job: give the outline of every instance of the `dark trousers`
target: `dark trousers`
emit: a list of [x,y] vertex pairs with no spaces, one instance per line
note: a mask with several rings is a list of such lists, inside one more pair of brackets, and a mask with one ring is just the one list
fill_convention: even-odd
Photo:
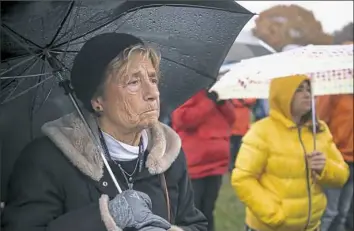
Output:
[[350,210],[349,210],[346,222],[346,225],[347,229],[352,231],[354,230],[353,221],[353,215],[354,217],[353,209],[353,205],[354,201],[353,198],[352,198]]
[[350,172],[349,178],[345,185],[341,188],[326,188],[324,192],[326,193],[327,199],[327,206],[322,218],[321,227],[322,231],[335,231],[343,229],[345,225],[348,214],[350,210],[351,201],[353,197],[354,185],[354,163],[348,163]]
[[250,228],[249,228],[246,224],[245,231],[258,231]]
[[229,173],[230,171],[231,173],[235,166],[235,162],[241,145],[242,137],[244,136],[236,135],[232,135],[230,138],[230,156],[229,169]]
[[215,203],[217,199],[218,195],[222,182],[222,177],[223,176],[220,175],[216,176],[210,176],[199,179],[193,179],[192,182],[194,193],[194,198],[195,206],[204,214],[208,221],[208,231],[214,231],[214,219],[213,212],[215,207]]

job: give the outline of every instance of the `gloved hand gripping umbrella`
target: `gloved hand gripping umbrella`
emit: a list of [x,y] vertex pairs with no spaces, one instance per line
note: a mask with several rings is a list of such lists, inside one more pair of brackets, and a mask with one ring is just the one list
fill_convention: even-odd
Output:
[[[3,167],[11,170],[16,155],[24,145],[39,134],[39,128],[44,122],[54,119],[71,110],[58,86],[58,82],[71,100],[79,114],[83,117],[80,108],[72,94],[69,82],[69,71],[76,55],[84,43],[96,35],[108,32],[121,32],[131,34],[156,47],[162,54],[161,70],[162,78],[160,89],[162,108],[166,115],[200,89],[209,85],[214,82],[220,67],[229,49],[240,31],[253,15],[235,2],[230,0],[220,1],[81,1],[63,2],[57,1],[35,2],[2,2],[1,13],[1,53],[2,57],[0,75],[0,124],[3,161]],[[5,182],[1,183],[6,184],[8,174],[4,171]],[[17,131],[20,125],[22,129],[20,136]],[[57,107],[64,110],[56,111]],[[60,108],[58,104],[65,107]],[[107,163],[103,157],[106,167]]]

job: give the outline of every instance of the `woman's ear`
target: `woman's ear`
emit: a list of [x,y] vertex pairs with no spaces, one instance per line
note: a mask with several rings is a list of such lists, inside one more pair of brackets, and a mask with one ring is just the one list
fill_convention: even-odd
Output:
[[91,102],[92,107],[94,111],[98,112],[102,112],[103,110],[102,98],[100,97],[99,97],[92,99]]

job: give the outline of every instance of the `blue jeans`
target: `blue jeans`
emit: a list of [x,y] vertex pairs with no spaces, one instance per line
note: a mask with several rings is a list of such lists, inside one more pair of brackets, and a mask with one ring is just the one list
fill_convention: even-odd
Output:
[[345,224],[348,213],[350,209],[351,201],[353,197],[353,185],[354,187],[353,179],[354,171],[353,167],[353,163],[348,163],[350,171],[350,176],[347,182],[343,188],[337,189],[326,189],[325,191],[327,198],[327,207],[324,214],[322,218],[321,231],[338,231],[343,229]]

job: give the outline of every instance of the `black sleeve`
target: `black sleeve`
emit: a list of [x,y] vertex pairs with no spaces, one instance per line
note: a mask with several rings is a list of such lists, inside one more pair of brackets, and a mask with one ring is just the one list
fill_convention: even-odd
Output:
[[185,157],[183,152],[181,152],[178,157],[183,164],[183,167],[181,168],[182,174],[179,184],[179,201],[177,214],[175,223],[179,227],[184,231],[207,231],[207,220],[203,214],[194,206],[194,198],[191,181],[188,175],[187,167]]
[[65,214],[65,209],[64,204],[65,194],[58,179],[57,169],[52,162],[46,163],[49,158],[39,159],[48,153],[39,154],[35,153],[39,149],[32,146],[25,149],[15,165],[8,189],[8,197],[2,219],[2,227],[4,231],[76,231],[80,230],[91,231],[106,231],[105,227],[101,219],[98,202]]

